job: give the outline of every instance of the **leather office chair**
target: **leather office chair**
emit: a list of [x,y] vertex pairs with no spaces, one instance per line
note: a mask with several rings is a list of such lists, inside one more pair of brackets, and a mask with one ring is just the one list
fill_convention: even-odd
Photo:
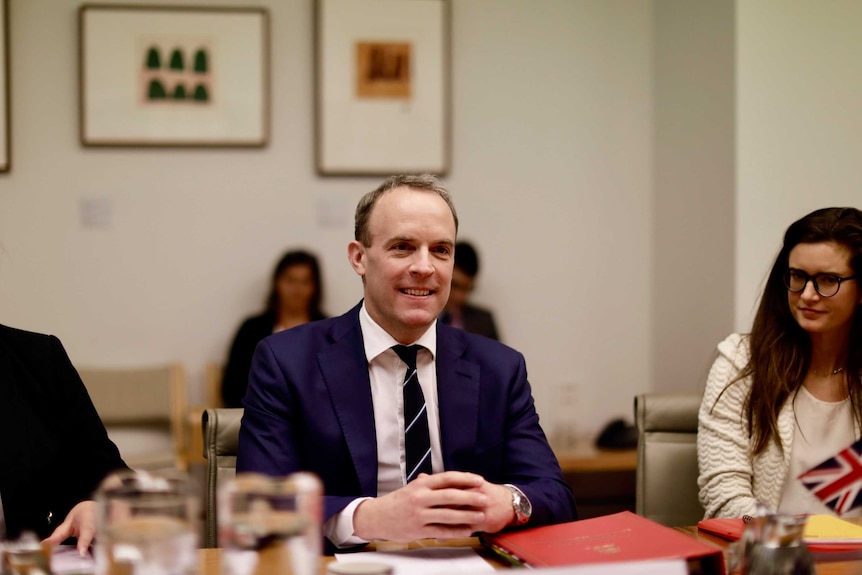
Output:
[[188,443],[188,461],[191,466],[197,464],[204,465],[203,451],[204,453],[203,440],[202,418],[204,411],[208,408],[223,408],[221,397],[222,364],[217,362],[208,362],[205,366],[204,380],[205,386],[205,401],[203,405],[197,405],[189,407],[186,419]]
[[206,517],[205,522],[205,547],[212,548],[217,546],[218,521],[217,512],[217,497],[219,488],[223,483],[236,475],[236,459],[240,426],[244,410],[240,408],[209,408],[202,414],[204,456],[207,460],[205,506]]
[[701,393],[648,393],[635,396],[635,417],[638,430],[638,459],[636,475],[636,513],[668,526],[694,525],[704,517],[704,510],[699,502],[697,481],[698,473],[697,450],[698,411],[701,403]]
[[181,363],[137,368],[114,368],[84,367],[77,370],[111,439],[117,446],[125,462],[133,469],[157,469],[175,467],[183,470],[187,468],[187,449],[185,439],[186,389],[185,370]]

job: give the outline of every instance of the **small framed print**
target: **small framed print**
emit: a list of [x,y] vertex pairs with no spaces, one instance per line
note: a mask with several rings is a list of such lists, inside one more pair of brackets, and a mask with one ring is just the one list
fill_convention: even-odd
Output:
[[9,172],[11,167],[11,138],[10,87],[9,22],[9,0],[0,0],[0,172]]
[[316,0],[316,159],[318,172],[325,175],[389,175],[395,173],[447,173],[449,160],[449,0]]
[[85,4],[79,9],[80,47],[80,134],[84,146],[114,146],[261,147],[267,144],[269,136],[269,31],[268,11],[255,8],[226,8]]

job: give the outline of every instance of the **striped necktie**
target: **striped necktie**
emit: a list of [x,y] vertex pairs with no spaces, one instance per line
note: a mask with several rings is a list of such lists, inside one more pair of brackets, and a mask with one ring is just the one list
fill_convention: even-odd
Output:
[[397,345],[392,348],[398,355],[407,367],[402,388],[404,400],[404,412],[406,464],[406,481],[410,482],[420,473],[432,474],[431,452],[427,413],[424,396],[419,383],[416,365],[416,359],[419,346],[409,346]]

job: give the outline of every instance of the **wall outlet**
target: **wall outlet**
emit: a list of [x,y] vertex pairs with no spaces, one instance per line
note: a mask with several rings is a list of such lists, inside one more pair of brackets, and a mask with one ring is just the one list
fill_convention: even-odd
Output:
[[106,229],[111,228],[112,218],[112,201],[105,196],[100,198],[84,198],[80,200],[80,212],[81,224],[83,228]]

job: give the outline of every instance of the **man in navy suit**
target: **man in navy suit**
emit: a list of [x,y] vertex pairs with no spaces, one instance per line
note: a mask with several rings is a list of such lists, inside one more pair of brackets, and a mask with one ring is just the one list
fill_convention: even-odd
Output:
[[[325,495],[324,532],[334,546],[345,547],[375,540],[408,541],[423,538],[461,538],[476,532],[494,533],[511,526],[534,526],[575,520],[574,498],[539,425],[522,355],[499,343],[436,322],[449,296],[458,220],[449,194],[433,176],[394,176],[360,200],[356,210],[355,239],[348,246],[348,259],[364,285],[364,300],[343,316],[299,326],[266,338],[256,347],[239,440],[237,470],[283,475],[300,470],[315,472],[323,481]],[[424,397],[429,435],[432,473],[413,478],[406,466],[403,385],[406,367],[392,346],[419,345],[415,369]]]

